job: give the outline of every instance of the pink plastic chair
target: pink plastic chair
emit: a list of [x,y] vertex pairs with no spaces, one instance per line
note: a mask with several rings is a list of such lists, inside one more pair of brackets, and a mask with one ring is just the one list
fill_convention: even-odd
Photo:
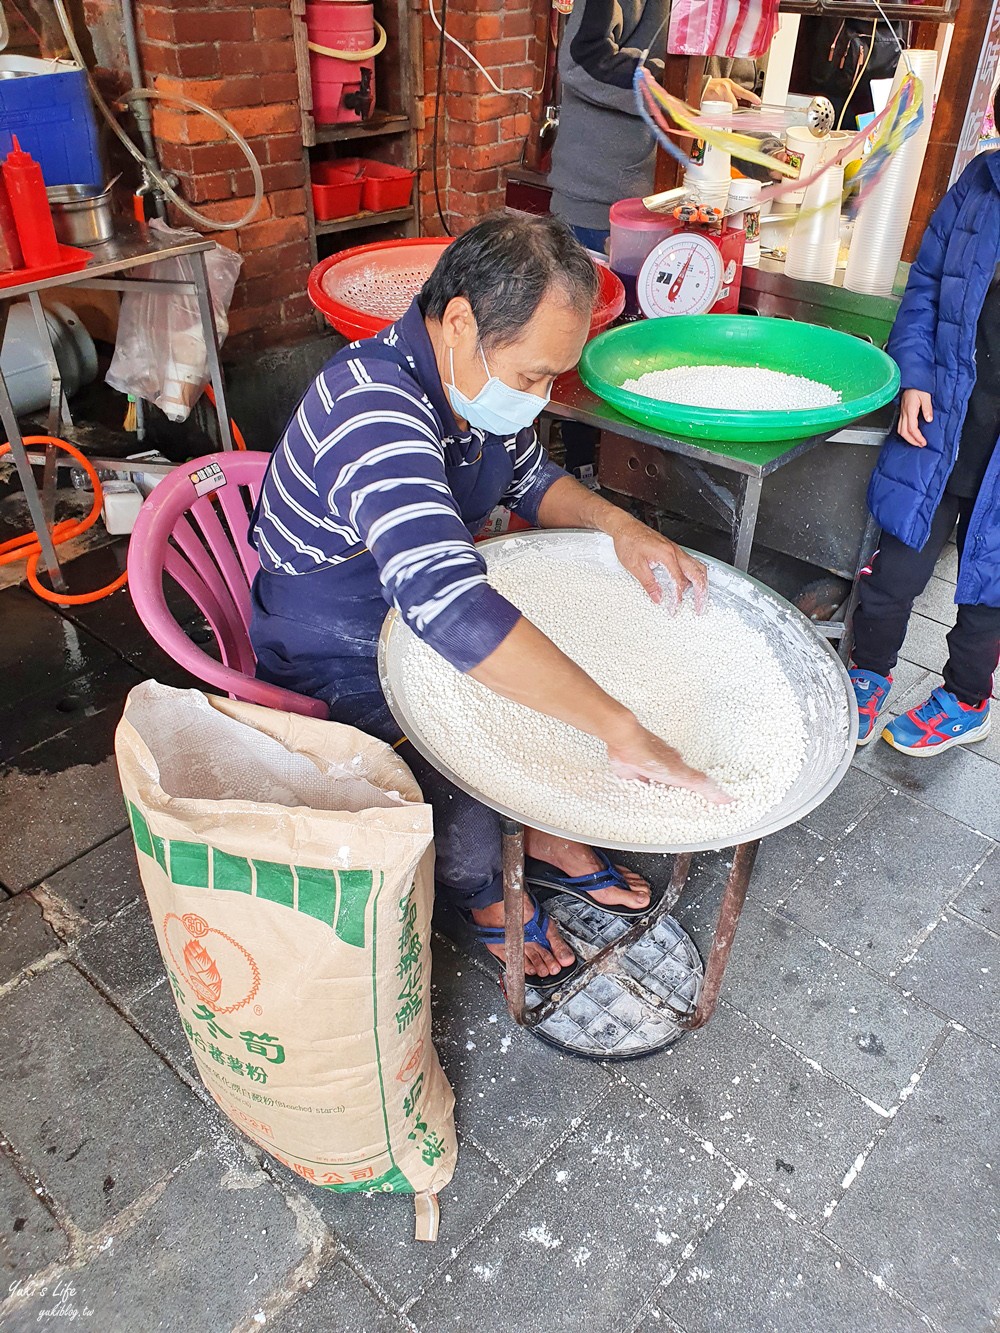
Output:
[[[212,455],[181,465],[158,484],[143,505],[134,527],[128,551],[128,586],[139,617],[152,637],[181,667],[239,700],[323,719],[328,718],[327,704],[254,678],[256,660],[249,637],[251,583],[259,567],[259,558],[248,540],[249,518],[263,482],[270,456],[260,452],[227,452]],[[169,608],[164,591],[164,575],[173,579],[202,611],[216,637],[222,661],[218,661],[189,640]]]

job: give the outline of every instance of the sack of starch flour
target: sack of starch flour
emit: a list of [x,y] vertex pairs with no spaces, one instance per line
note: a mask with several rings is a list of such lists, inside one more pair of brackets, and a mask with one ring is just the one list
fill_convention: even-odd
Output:
[[143,883],[170,986],[201,1077],[217,1104],[245,1134],[309,1182],[340,1191],[408,1192],[427,1197],[449,1182],[457,1159],[452,1094],[431,1041],[429,933],[433,886],[432,816],[409,770],[391,748],[355,729],[145,681],[131,691],[116,737],[116,754]]

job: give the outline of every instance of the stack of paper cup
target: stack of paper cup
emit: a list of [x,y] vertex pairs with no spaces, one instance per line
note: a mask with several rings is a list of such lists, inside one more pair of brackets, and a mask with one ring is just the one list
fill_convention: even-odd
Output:
[[803,204],[788,246],[785,267],[785,273],[794,278],[829,284],[834,280],[840,248],[840,206],[843,189],[844,167],[840,164],[830,168],[812,185],[807,188]]
[[845,288],[860,293],[887,297],[893,290],[929,137],[937,54],[931,50],[910,49],[901,57],[893,82],[891,95],[895,94],[910,67],[923,84],[924,118],[920,128],[892,158],[888,167],[862,207],[854,232],[844,282]]
[[[792,166],[797,161],[799,165],[799,178],[805,180],[815,172],[823,155],[826,139],[818,137],[806,126],[791,126],[786,132],[786,147]],[[804,188],[783,196],[786,202],[799,206],[803,203],[805,192]]]
[[727,209],[736,215],[729,217],[729,226],[736,228],[743,227],[746,233],[746,242],[743,263],[744,267],[758,267],[761,259],[760,232],[760,197],[762,186],[760,181],[749,179],[732,180],[729,191]]
[[[731,181],[731,154],[702,140],[697,140],[693,151],[691,164],[685,170],[684,187],[692,199],[700,204],[725,210]],[[709,100],[701,104],[701,116],[709,121],[714,117],[728,117],[733,110],[727,102]]]

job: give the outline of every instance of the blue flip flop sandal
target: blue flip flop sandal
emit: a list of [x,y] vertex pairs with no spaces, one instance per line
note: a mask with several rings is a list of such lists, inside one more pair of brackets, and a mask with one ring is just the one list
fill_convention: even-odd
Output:
[[627,919],[637,919],[647,914],[653,906],[652,901],[643,907],[629,907],[623,904],[607,905],[592,898],[593,892],[612,887],[628,889],[628,885],[623,875],[599,849],[593,849],[603,866],[600,870],[584,876],[570,877],[551,864],[529,857],[525,861],[525,872],[526,882],[546,896],[566,895],[593,906],[606,914]]
[[[549,917],[533,896],[527,895],[534,908],[533,916],[524,924],[524,938],[526,943],[535,943],[551,953],[552,949],[547,937]],[[580,959],[576,958],[573,963],[564,967],[556,974],[543,977],[526,971],[525,976],[526,984],[536,990],[543,992],[553,990],[563,985],[577,973],[582,965]],[[476,939],[483,944],[505,945],[505,928],[480,925],[470,915],[467,919]],[[507,970],[503,960],[496,959],[502,971]]]

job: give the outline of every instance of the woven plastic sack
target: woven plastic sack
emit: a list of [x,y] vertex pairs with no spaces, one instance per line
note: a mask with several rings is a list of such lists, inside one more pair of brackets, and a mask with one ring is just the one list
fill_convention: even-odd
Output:
[[[112,388],[158,406],[172,422],[184,421],[203,392],[209,378],[206,342],[196,292],[159,292],[150,285],[124,293],[121,300],[116,347],[105,380]],[[241,257],[218,243],[203,254],[220,346],[228,334],[228,311],[242,262]],[[187,255],[159,260],[136,270],[137,276],[163,281],[194,283],[196,256]],[[149,225],[160,240],[202,239],[196,232],[176,231],[157,219]]]
[[355,729],[146,681],[132,689],[116,737],[116,754],[143,883],[170,986],[200,1075],[217,1104],[244,1133],[304,1179],[334,1190],[434,1194],[451,1179],[457,1155],[451,1090],[431,1042],[429,934],[433,887],[432,819],[414,778],[392,749]]
[[778,25],[778,0],[673,0],[668,31],[667,49],[670,54],[750,58],[758,58],[768,52]]

